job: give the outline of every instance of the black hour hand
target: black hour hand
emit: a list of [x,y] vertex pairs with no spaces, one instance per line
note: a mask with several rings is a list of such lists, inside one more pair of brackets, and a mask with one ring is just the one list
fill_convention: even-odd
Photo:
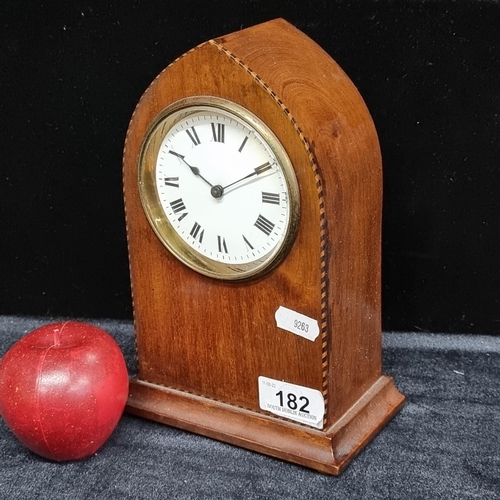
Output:
[[177,157],[183,161],[189,168],[194,175],[199,177],[206,183],[211,187],[213,187],[212,184],[201,175],[199,168],[196,167],[189,164],[185,159],[184,155],[178,153],[172,150],[169,150],[169,154],[171,154]]

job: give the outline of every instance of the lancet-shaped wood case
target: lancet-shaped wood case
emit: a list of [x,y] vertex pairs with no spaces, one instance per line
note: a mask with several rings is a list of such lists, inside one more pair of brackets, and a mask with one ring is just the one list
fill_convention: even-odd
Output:
[[[381,250],[382,172],[380,150],[372,119],[359,93],[340,67],[314,42],[284,20],[279,19],[206,42],[177,59],[156,78],[140,100],[129,125],[124,154],[124,187],[137,349],[138,375],[131,383],[128,412],[336,475],[402,406],[404,399],[390,378],[381,374]],[[294,245],[278,268],[256,279],[232,282],[206,277],[186,267],[162,245],[149,224],[139,200],[137,164],[142,141],[155,117],[169,104],[189,96],[216,96],[235,102],[256,115],[274,132],[292,161],[300,191],[300,224]],[[261,408],[259,377],[286,383],[293,389],[302,387],[321,392],[325,411],[316,427]],[[319,333],[315,341],[278,326],[275,314],[280,306],[318,323]],[[282,400],[275,405],[278,409],[288,404]]]

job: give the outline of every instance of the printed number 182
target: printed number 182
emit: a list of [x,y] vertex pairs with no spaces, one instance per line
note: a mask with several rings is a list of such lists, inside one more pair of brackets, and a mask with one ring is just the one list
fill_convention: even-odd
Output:
[[[281,407],[285,407],[285,397],[286,399],[286,405],[289,409],[293,410],[297,410],[304,413],[311,413],[307,409],[309,403],[309,399],[304,396],[297,397],[294,393],[289,393],[284,395],[282,390],[275,394],[279,397]],[[297,402],[297,398],[299,402],[303,402],[302,406],[299,409],[299,403]]]

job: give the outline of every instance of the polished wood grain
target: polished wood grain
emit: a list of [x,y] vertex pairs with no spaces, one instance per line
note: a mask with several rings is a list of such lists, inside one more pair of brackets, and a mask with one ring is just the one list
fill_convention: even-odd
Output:
[[[314,42],[285,21],[279,19],[202,44],[169,65],[148,88],[138,104],[129,126],[124,153],[124,188],[137,347],[138,375],[132,383],[127,409],[131,412],[336,475],[400,408],[404,400],[390,378],[381,374],[381,236],[382,176],[380,150],[373,122],[359,93],[340,67]],[[149,124],[168,104],[192,95],[213,95],[232,100],[259,116],[276,134],[293,162],[301,195],[301,219],[297,238],[287,258],[267,276],[246,282],[225,282],[204,277],[178,262],[162,245],[150,227],[141,206],[137,186],[137,162],[140,146]],[[322,431],[280,419],[259,409],[257,379],[261,375],[322,391],[326,404],[325,425]],[[277,328],[273,315],[280,305],[317,319],[322,332],[314,342]]]

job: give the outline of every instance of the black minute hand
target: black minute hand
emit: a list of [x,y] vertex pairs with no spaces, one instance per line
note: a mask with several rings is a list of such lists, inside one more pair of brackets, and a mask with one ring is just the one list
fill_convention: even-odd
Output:
[[169,150],[169,153],[179,158],[180,159],[189,167],[191,171],[194,175],[199,177],[206,183],[211,187],[213,187],[211,183],[204,178],[201,174],[198,168],[191,165],[186,161],[184,156],[172,150]]
[[235,181],[228,185],[223,187],[223,191],[224,190],[244,180],[260,174],[272,168],[272,165],[268,162],[265,163],[255,168],[253,172]]

